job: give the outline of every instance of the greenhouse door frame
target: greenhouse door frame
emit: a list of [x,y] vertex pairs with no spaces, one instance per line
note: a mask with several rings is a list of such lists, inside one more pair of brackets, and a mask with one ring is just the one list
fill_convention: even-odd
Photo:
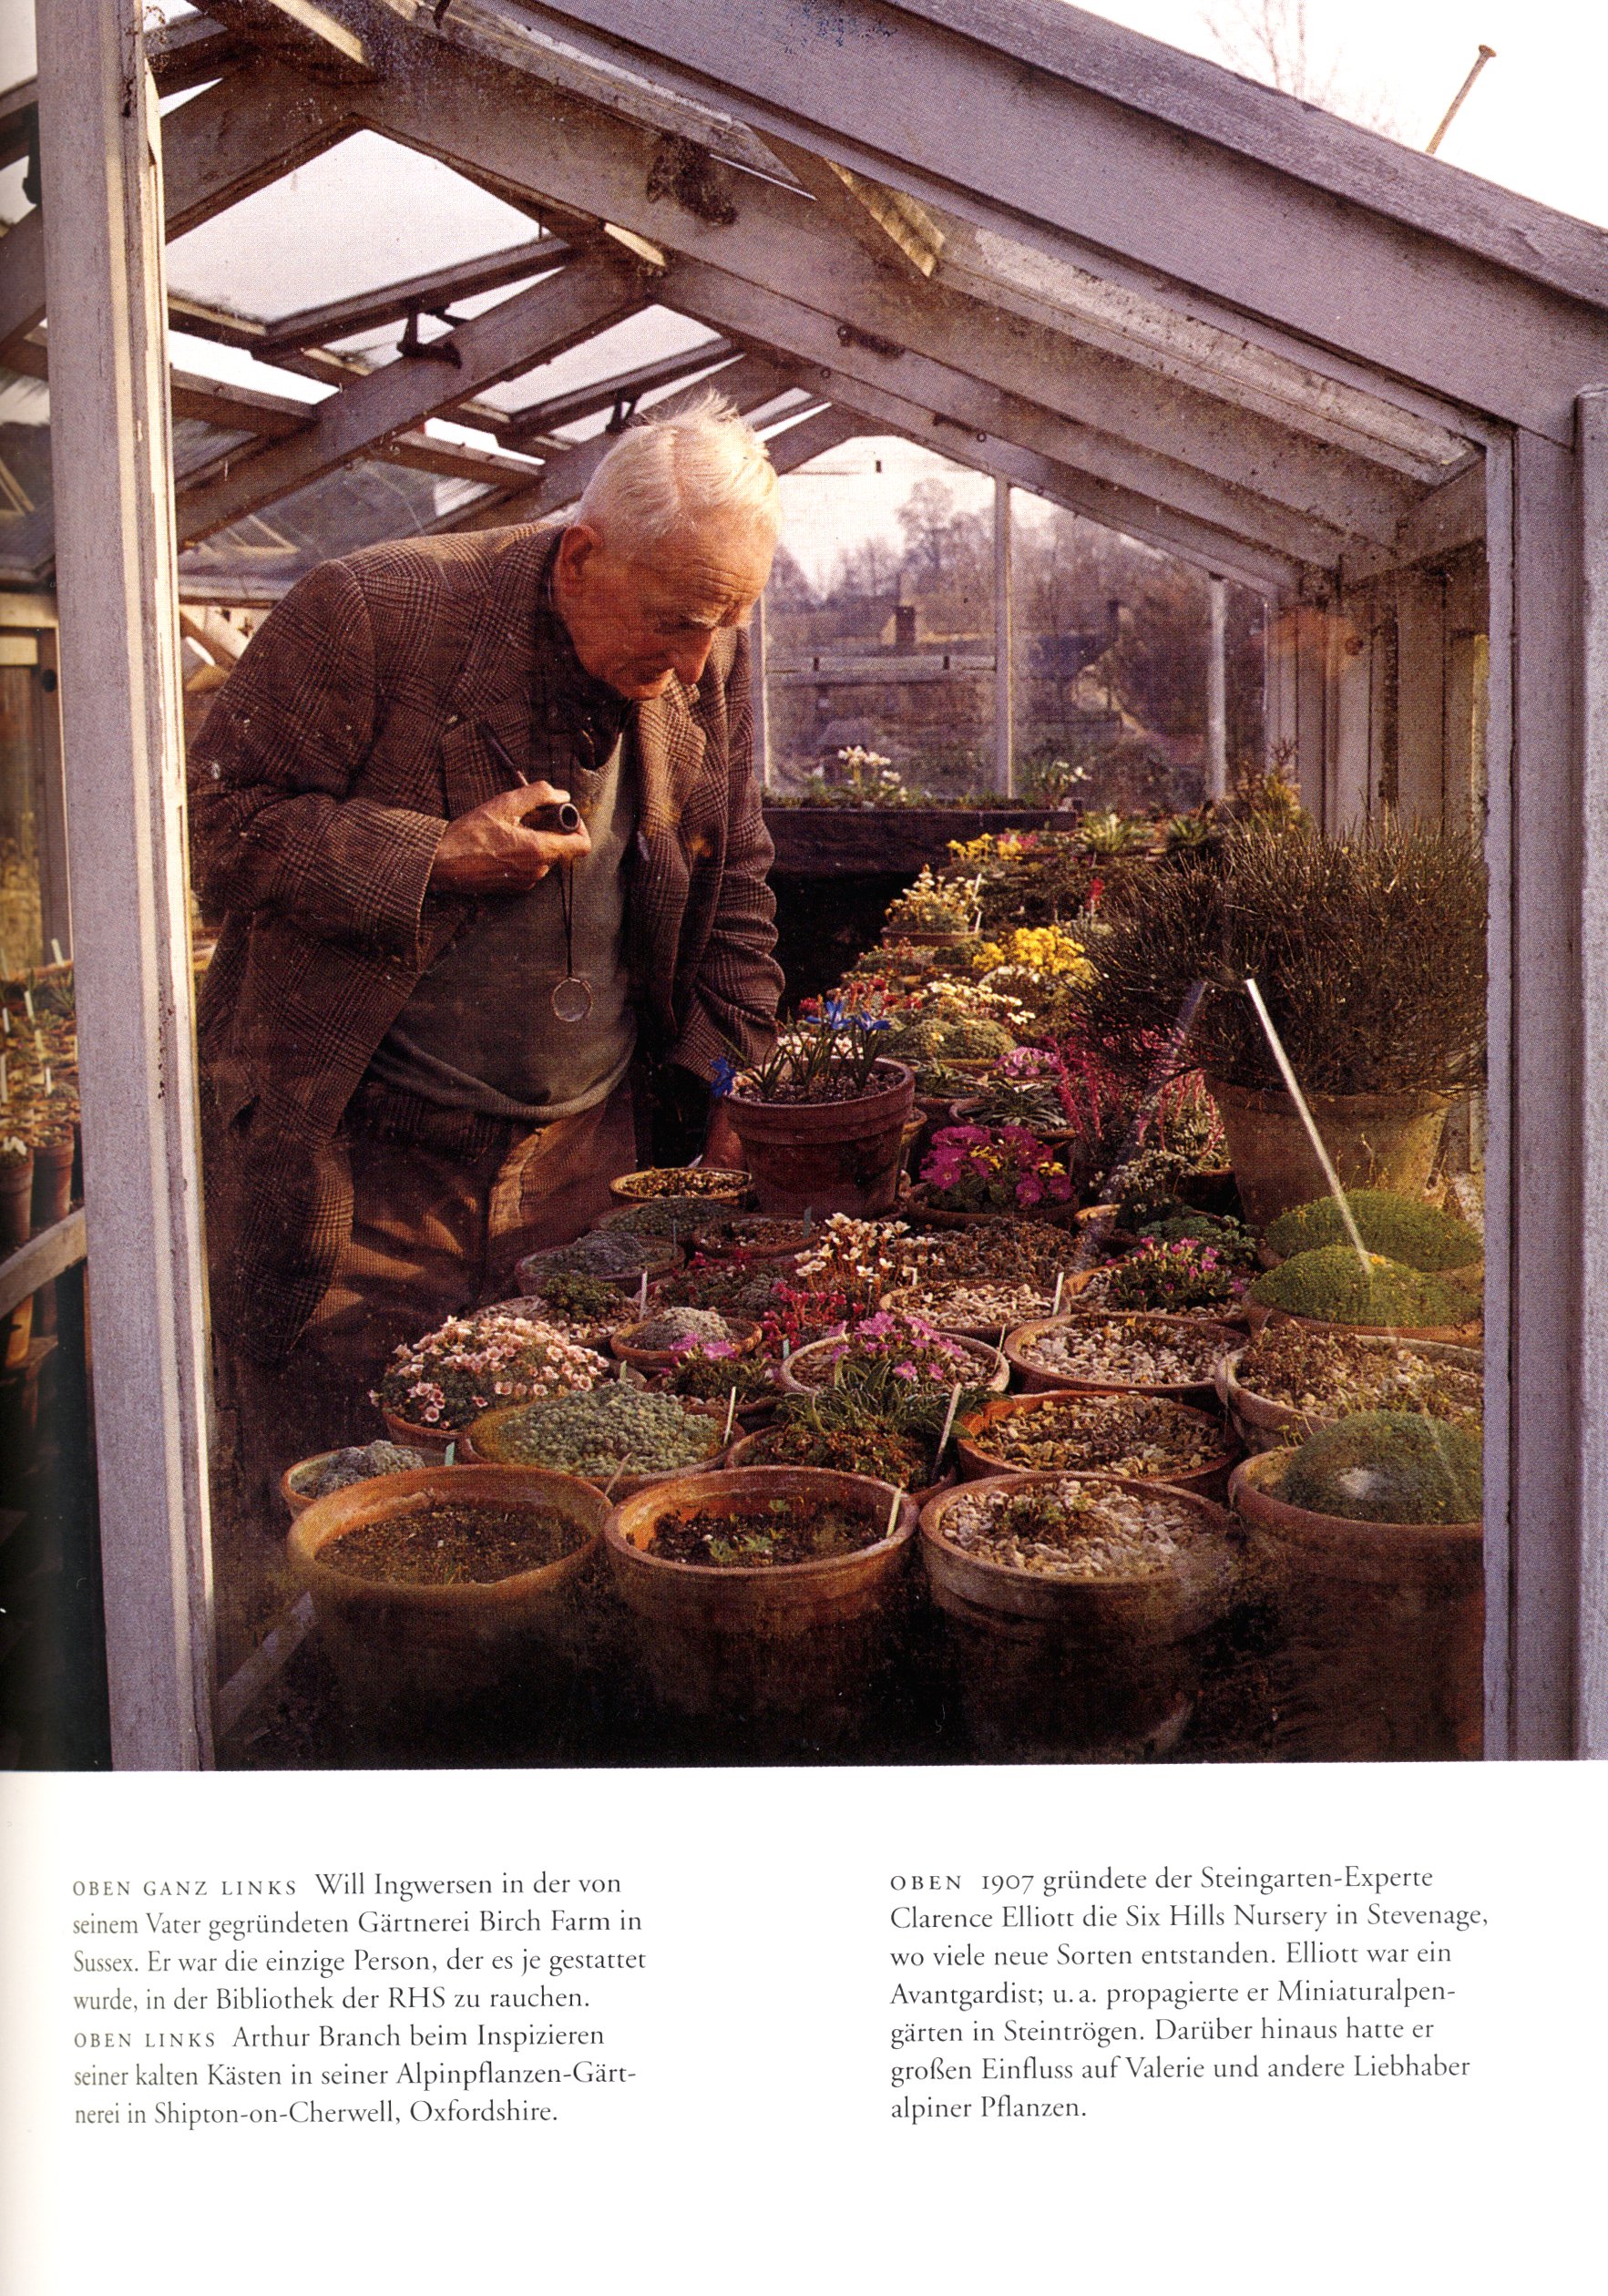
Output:
[[[212,1760],[206,1320],[187,897],[159,123],[132,0],[55,0],[40,14],[39,108],[49,200],[45,211],[58,543],[62,669],[82,1051],[88,1231],[96,1318],[96,1409],[115,1763],[121,1768],[199,1768]],[[1603,1625],[1608,1509],[1608,1126],[1594,1137],[1586,1114],[1608,1109],[1608,379],[1579,398],[1573,444],[1522,428],[1486,436],[1491,602],[1490,1307],[1488,1756],[1541,1758],[1608,1754],[1608,1639]],[[1422,340],[1416,312],[1399,296],[1402,339]]]

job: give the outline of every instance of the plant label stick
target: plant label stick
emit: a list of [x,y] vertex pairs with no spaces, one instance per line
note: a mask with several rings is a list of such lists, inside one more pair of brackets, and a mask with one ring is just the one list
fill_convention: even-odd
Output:
[[58,938],[52,937],[50,944],[52,951],[54,962],[60,966],[64,961],[60,942]]
[[645,1314],[647,1303],[648,1283],[647,1270],[643,1269],[640,1278],[638,1297],[638,1307],[640,1316]]
[[884,1534],[885,1539],[892,1537],[896,1525],[899,1508],[905,1493],[901,1486],[893,1492],[886,1523]]
[[1060,1314],[1065,1277],[1065,1271],[1058,1271],[1055,1284],[1051,1312],[1053,1317]]
[[963,1382],[957,1381],[951,1390],[947,1414],[935,1460],[935,1472],[941,1464],[949,1441],[963,1389]]
[[446,1447],[445,1459],[445,1464],[450,1466],[456,1463],[456,1440],[449,1441]]
[[44,1090],[46,1096],[50,1096],[54,1091],[51,1066],[47,1062],[44,1068],[43,1075],[44,1079]]
[[7,1075],[7,1065],[5,1056],[0,1053],[0,1101],[9,1102],[9,1088]]
[[738,1389],[733,1386],[730,1391],[722,1442],[730,1442],[737,1401]]
[[26,1016],[30,1023],[35,1023],[36,1017],[31,993],[31,989],[25,988],[24,994],[24,1000]]

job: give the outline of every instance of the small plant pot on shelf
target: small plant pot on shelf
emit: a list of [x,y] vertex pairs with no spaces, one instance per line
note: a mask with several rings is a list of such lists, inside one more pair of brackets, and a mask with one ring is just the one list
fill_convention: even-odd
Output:
[[[575,1596],[596,1554],[608,1507],[592,1486],[575,1477],[531,1471],[454,1465],[372,1479],[316,1500],[296,1517],[287,1543],[292,1569],[312,1595],[318,1628],[332,1664],[359,1709],[374,1713],[413,1705],[451,1705],[477,1693],[504,1686],[573,1664],[583,1655]],[[562,1519],[574,1539],[558,1558],[500,1578],[431,1584],[362,1574],[337,1567],[338,1542],[348,1533],[397,1532],[413,1518],[435,1509],[494,1511],[509,1518]]]
[[[958,1420],[955,1436],[956,1454],[963,1479],[978,1480],[1026,1471],[1091,1473],[1107,1472],[1097,1464],[1027,1470],[1004,1449],[1007,1426],[1031,1438],[1051,1432],[1069,1397],[1065,1391],[1003,1399]],[[1173,1455],[1190,1463],[1173,1469],[1161,1463],[1145,1465],[1143,1475],[1131,1479],[1159,1482],[1214,1501],[1224,1498],[1240,1449],[1214,1413],[1166,1398],[1144,1398],[1132,1391],[1136,1402],[1159,1402],[1165,1406],[1165,1437],[1180,1446]],[[1095,1404],[1103,1399],[1091,1394],[1087,1400]],[[1124,1399],[1121,1393],[1108,1399],[1114,1403]]]
[[[1355,1405],[1337,1404],[1334,1409],[1306,1409],[1258,1392],[1242,1382],[1239,1375],[1244,1359],[1244,1348],[1221,1358],[1214,1374],[1217,1392],[1249,1451],[1255,1453],[1299,1443],[1307,1435],[1334,1421]],[[1410,1353],[1479,1376],[1482,1359],[1475,1350],[1449,1345],[1414,1341]],[[1369,1337],[1365,1344],[1385,1355],[1393,1350],[1394,1340]]]
[[[777,1463],[767,1460],[763,1455],[768,1430],[760,1429],[745,1436],[732,1446],[726,1457],[726,1467],[731,1471],[752,1467],[768,1467]],[[952,1471],[927,1486],[911,1490],[908,1494],[912,1504],[919,1510],[940,1492],[952,1487],[958,1478]]]
[[819,1102],[765,1101],[743,1094],[742,1080],[722,1104],[739,1135],[760,1210],[784,1217],[799,1217],[807,1210],[819,1219],[835,1212],[861,1215],[890,1212],[896,1198],[904,1130],[914,1105],[914,1079],[902,1063],[879,1059],[872,1073],[876,1089],[852,1099]]
[[1398,1327],[1348,1324],[1292,1314],[1246,1298],[1241,1309],[1254,1336],[1272,1324],[1289,1323],[1316,1334],[1447,1346],[1466,1349],[1478,1347],[1483,1336],[1483,1321],[1477,1319],[1457,1326]]
[[1484,1620],[1481,1526],[1477,1522],[1419,1524],[1371,1522],[1311,1512],[1285,1502],[1278,1491],[1291,1453],[1286,1448],[1244,1459],[1230,1481],[1229,1502],[1270,1562],[1283,1627],[1275,1696],[1300,1756],[1314,1760],[1434,1760],[1479,1758],[1482,1745]]
[[[779,1379],[784,1392],[814,1395],[831,1385],[831,1366],[838,1341],[829,1337],[796,1349],[779,1367]],[[1008,1389],[1011,1370],[999,1348],[978,1341],[955,1339],[951,1344],[960,1348],[978,1365],[974,1385],[988,1388],[992,1394],[1003,1395]]]
[[[691,1476],[629,1500],[609,1515],[604,1539],[616,1589],[635,1616],[644,1666],[663,1705],[682,1717],[733,1724],[735,1752],[746,1729],[784,1727],[824,1741],[838,1740],[865,1722],[888,1659],[918,1516],[913,1501],[877,1481],[824,1470],[747,1468],[721,1474]],[[733,1544],[744,1535],[743,1526],[773,1512],[793,1525],[832,1511],[864,1522],[866,1544],[809,1561],[719,1564],[675,1560],[654,1549],[679,1522],[712,1517],[732,1520]]]
[[619,1204],[639,1204],[664,1194],[696,1194],[707,1197],[712,1204],[741,1204],[747,1198],[752,1176],[743,1170],[700,1166],[681,1168],[650,1168],[620,1176],[609,1182],[610,1194]]
[[[611,1503],[687,1475],[713,1471],[722,1467],[728,1447],[723,1440],[725,1408],[681,1399],[681,1409],[710,1432],[708,1451],[693,1463],[630,1471],[619,1467],[589,1469],[586,1477],[589,1486],[604,1492]],[[474,1463],[504,1467],[524,1464],[514,1456],[521,1422],[529,1406],[516,1404],[483,1415],[470,1424],[458,1455]],[[558,1471],[529,1469],[525,1471]]]
[[[646,1348],[636,1344],[633,1336],[640,1327],[629,1323],[610,1334],[609,1343],[611,1354],[620,1361],[650,1378],[672,1370],[677,1360],[672,1348]],[[728,1317],[726,1321],[729,1341],[737,1358],[748,1355],[759,1346],[763,1329],[758,1320]]]
[[[1136,1760],[1169,1752],[1187,1725],[1199,1685],[1203,1638],[1229,1605],[1234,1580],[1228,1519],[1219,1506],[1174,1488],[1133,1479],[1049,1473],[1003,1476],[967,1483],[930,1502],[921,1513],[921,1553],[932,1595],[943,1621],[962,1713],[978,1752],[990,1761]],[[951,1536],[957,1520],[985,1513],[1002,1502],[1060,1485],[1103,1489],[1185,1519],[1198,1539],[1167,1568],[1091,1577],[1050,1574],[966,1552]]]
[[[1157,1312],[1101,1309],[1094,1307],[1026,1324],[1006,1336],[1004,1356],[1028,1393],[1066,1390],[1087,1393],[1138,1393],[1163,1396],[1186,1404],[1209,1406],[1217,1399],[1213,1376],[1216,1360],[1243,1343],[1243,1333],[1231,1326],[1193,1317]],[[1038,1349],[1045,1338],[1061,1331],[1073,1338],[1081,1330],[1095,1332],[1105,1323],[1118,1324],[1133,1331],[1138,1367],[1126,1372],[1117,1364],[1101,1375],[1061,1371],[1042,1358]],[[1151,1348],[1186,1353],[1199,1368],[1174,1378],[1145,1378],[1142,1367],[1146,1343]]]

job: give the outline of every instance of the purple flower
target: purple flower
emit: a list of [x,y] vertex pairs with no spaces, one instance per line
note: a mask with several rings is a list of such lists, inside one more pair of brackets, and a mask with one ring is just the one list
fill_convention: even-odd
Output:
[[730,1096],[740,1071],[739,1063],[725,1056],[719,1056],[712,1064],[711,1073],[711,1090],[715,1099]]

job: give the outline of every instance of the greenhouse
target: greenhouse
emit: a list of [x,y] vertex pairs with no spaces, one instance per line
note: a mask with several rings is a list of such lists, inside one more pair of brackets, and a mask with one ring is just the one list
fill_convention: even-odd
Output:
[[[1599,230],[1055,0],[215,0],[207,14],[56,0],[38,11],[38,76],[0,95],[0,165],[23,168],[25,208],[0,245],[0,968],[7,1761],[35,1767],[1582,1758],[1607,1749],[1608,1153],[1591,1120],[1608,1092],[1608,240]],[[617,525],[673,469],[678,506],[629,548]]]

